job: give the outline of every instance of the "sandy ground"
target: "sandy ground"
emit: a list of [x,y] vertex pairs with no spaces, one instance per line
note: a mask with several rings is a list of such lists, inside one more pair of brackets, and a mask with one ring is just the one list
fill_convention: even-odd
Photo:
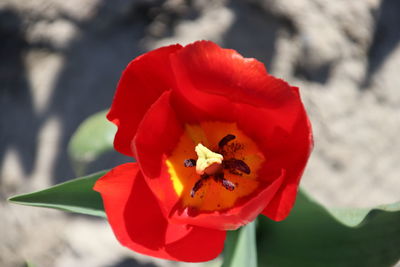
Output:
[[[10,205],[5,200],[9,196],[42,188],[75,177],[67,152],[68,140],[81,122],[88,116],[109,106],[120,74],[128,62],[136,56],[151,49],[167,44],[179,42],[185,44],[198,39],[210,39],[225,47],[236,49],[246,57],[255,57],[264,62],[271,73],[299,86],[313,125],[315,137],[315,149],[301,184],[317,199],[326,205],[347,206],[368,206],[398,201],[400,197],[400,88],[400,30],[400,2],[395,0],[334,1],[318,0],[252,0],[244,1],[122,0],[111,1],[89,0],[34,0],[28,1],[0,0],[0,267],[22,266],[27,259],[39,267],[48,266],[62,267],[67,266],[177,266],[171,262],[154,260],[131,252],[120,246],[103,220],[49,210]],[[93,164],[88,171],[111,167],[130,160],[114,152],[103,157]]]

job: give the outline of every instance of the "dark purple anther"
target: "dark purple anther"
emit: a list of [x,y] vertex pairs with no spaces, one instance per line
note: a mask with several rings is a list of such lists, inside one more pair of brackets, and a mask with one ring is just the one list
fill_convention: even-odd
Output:
[[227,190],[232,191],[234,190],[236,186],[235,185],[234,183],[224,178],[221,182],[222,184]]
[[187,167],[192,167],[196,166],[196,160],[192,159],[188,159],[184,160],[184,166]]
[[236,138],[236,136],[231,134],[229,134],[227,135],[220,140],[218,144],[219,148],[223,148],[226,144]]
[[190,195],[193,198],[198,190],[203,186],[203,181],[209,178],[210,176],[207,174],[205,173],[201,175],[200,178],[195,184],[191,190]]
[[190,195],[193,198],[198,190],[203,186],[203,179],[199,179],[195,184],[191,190]]
[[226,160],[223,161],[223,165],[225,169],[229,169],[232,173],[235,173],[236,170],[240,171],[246,174],[250,174],[251,171],[250,168],[244,161],[233,158]]
[[223,174],[222,172],[215,175],[214,176],[215,181],[216,181],[222,184],[224,187],[225,188],[230,191],[233,191],[235,188],[236,187],[234,183],[224,178],[224,172]]
[[244,161],[235,159],[234,166],[235,169],[247,174],[251,174],[249,173],[251,172],[249,167]]

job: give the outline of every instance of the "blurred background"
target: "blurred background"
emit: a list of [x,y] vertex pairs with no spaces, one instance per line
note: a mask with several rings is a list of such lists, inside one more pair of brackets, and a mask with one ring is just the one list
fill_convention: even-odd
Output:
[[[118,244],[104,220],[50,210],[12,205],[5,201],[9,196],[43,188],[75,177],[67,151],[68,141],[81,122],[91,114],[108,108],[121,72],[130,60],[144,52],[165,45],[178,42],[184,44],[200,39],[212,40],[224,47],[235,49],[246,57],[254,57],[264,62],[271,73],[299,87],[314,128],[315,147],[301,185],[323,205],[366,207],[400,200],[400,0],[388,0],[331,1],[325,0],[119,0],[107,1],[97,0],[0,0],[0,267],[23,266],[26,259],[38,267],[49,266],[61,267],[76,266],[112,267],[135,266],[178,266],[171,262],[151,259],[129,251]],[[114,152],[102,157],[90,166],[89,172],[111,167],[130,160]]]

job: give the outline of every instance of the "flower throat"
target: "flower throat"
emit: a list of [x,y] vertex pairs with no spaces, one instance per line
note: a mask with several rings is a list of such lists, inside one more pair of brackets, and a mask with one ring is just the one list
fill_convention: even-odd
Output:
[[256,192],[260,184],[257,174],[266,158],[260,150],[255,142],[239,129],[236,123],[229,123],[214,121],[205,121],[197,124],[185,124],[183,132],[175,147],[166,158],[166,166],[173,188],[181,206],[190,210],[209,211],[224,210],[234,206],[236,202]]
[[[218,146],[218,151],[214,152],[209,149],[200,143],[195,148],[198,157],[197,161],[193,159],[186,159],[183,163],[185,167],[196,167],[196,172],[201,176],[194,185],[190,192],[190,196],[193,198],[198,190],[201,188],[206,180],[213,177],[214,181],[222,185],[226,189],[230,191],[234,191],[237,185],[224,177],[224,170],[228,170],[232,174],[242,176],[244,173],[249,175],[251,171],[249,166],[242,160],[231,157],[226,159],[229,153],[224,149],[232,140],[236,139],[236,136],[232,134],[228,134],[219,141]],[[240,144],[235,143],[233,146],[233,150],[240,149]]]

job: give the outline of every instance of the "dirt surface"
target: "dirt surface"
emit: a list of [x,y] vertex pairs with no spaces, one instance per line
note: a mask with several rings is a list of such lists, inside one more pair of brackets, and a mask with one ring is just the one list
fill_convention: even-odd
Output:
[[[368,206],[398,201],[400,197],[400,76],[397,72],[400,68],[400,2],[396,0],[333,1],[319,0],[250,0],[246,1],[166,0],[121,0],[111,1],[89,0],[34,0],[28,1],[0,0],[0,267],[23,266],[26,259],[39,267],[90,266],[177,266],[173,262],[155,260],[129,251],[118,244],[106,223],[102,220],[55,211],[11,205],[5,201],[9,196],[42,188],[75,177],[66,149],[69,139],[80,123],[88,116],[109,106],[121,72],[130,60],[142,53],[160,46],[178,42],[185,44],[200,39],[210,39],[224,47],[236,49],[246,57],[255,57],[264,62],[271,73],[299,87],[314,128],[315,148],[301,184],[316,198],[325,205],[348,206]],[[130,159],[113,152],[103,157],[89,168],[88,172],[111,167]]]

